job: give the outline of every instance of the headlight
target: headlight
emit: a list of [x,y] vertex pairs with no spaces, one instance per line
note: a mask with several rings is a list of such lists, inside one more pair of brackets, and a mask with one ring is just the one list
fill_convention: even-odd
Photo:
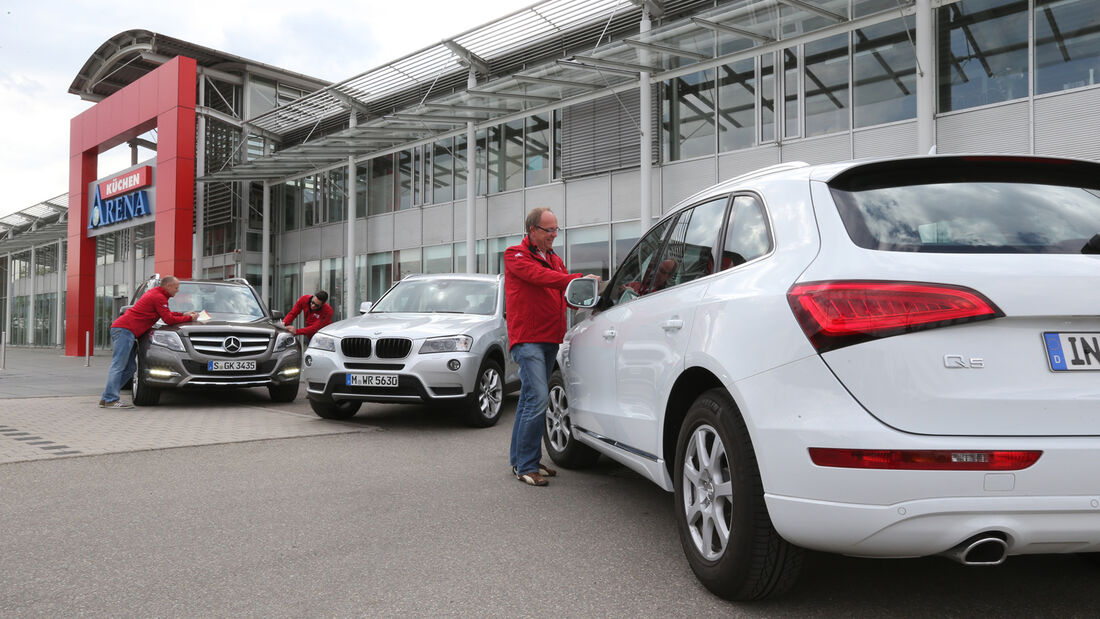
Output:
[[184,352],[185,348],[180,338],[176,332],[155,330],[151,336],[151,343],[155,345],[162,346],[174,351]]
[[334,352],[336,339],[331,336],[318,333],[314,335],[309,344],[308,348]]
[[295,336],[289,333],[280,333],[277,339],[274,351],[279,352],[285,350],[294,346],[295,340]]
[[426,339],[419,351],[420,354],[454,352],[467,352],[471,349],[473,341],[472,337],[466,335],[450,336]]

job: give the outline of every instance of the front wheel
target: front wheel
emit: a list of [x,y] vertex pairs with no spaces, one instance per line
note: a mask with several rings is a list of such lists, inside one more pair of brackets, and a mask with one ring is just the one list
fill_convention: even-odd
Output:
[[486,358],[481,364],[473,391],[468,395],[466,403],[465,421],[469,425],[475,427],[489,427],[495,425],[501,416],[503,392],[503,381],[501,367],[494,359]]
[[544,436],[544,444],[549,455],[554,462],[566,468],[577,469],[591,467],[598,459],[599,453],[586,445],[579,443],[574,436],[569,411],[569,402],[561,372],[556,370],[552,375],[549,382],[549,402],[545,418],[546,430]]
[[268,388],[270,399],[275,402],[291,402],[296,399],[299,389],[300,382],[296,380],[291,382],[280,385],[269,385]]
[[134,406],[153,406],[159,403],[161,390],[155,387],[149,386],[143,375],[144,371],[142,361],[139,354],[137,361],[137,366],[132,381],[132,393]]
[[780,594],[792,587],[801,569],[804,551],[781,538],[775,530],[768,514],[754,450],[743,419],[735,404],[723,389],[711,389],[697,398],[688,411],[678,436],[674,473],[676,522],[681,543],[693,572],[712,593],[729,600],[754,600]]
[[322,402],[310,400],[311,407],[318,416],[325,419],[336,420],[344,420],[349,419],[355,415],[359,410],[362,403],[358,401],[346,400],[334,402]]

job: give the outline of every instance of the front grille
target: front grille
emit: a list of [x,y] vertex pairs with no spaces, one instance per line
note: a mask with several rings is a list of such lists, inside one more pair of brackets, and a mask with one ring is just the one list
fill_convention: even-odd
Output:
[[368,338],[354,337],[348,337],[341,340],[341,348],[342,352],[345,357],[362,358],[370,357],[371,353],[371,340]]
[[196,351],[207,355],[232,358],[250,356],[262,353],[269,349],[271,340],[271,334],[265,333],[245,333],[231,331],[227,332],[196,332],[189,334],[189,340]]
[[375,355],[379,358],[386,358],[395,359],[407,357],[411,350],[411,340],[404,338],[381,338],[376,342],[375,349]]

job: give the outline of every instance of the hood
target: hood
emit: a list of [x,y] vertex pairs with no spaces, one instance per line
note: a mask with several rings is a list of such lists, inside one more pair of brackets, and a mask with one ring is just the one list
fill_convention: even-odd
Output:
[[154,327],[162,330],[183,331],[219,330],[248,328],[286,330],[282,322],[265,317],[251,319],[233,320],[211,320],[204,322],[192,321],[170,325],[165,325],[160,320]]
[[338,337],[401,337],[414,339],[467,333],[477,326],[493,320],[498,320],[494,316],[438,313],[427,314],[399,313],[368,313],[361,316],[341,321],[324,328],[321,332]]

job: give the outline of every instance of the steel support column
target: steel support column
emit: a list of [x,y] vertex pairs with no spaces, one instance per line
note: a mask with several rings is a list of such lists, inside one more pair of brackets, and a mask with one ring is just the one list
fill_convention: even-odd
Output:
[[270,210],[270,182],[265,180],[262,189],[262,210],[261,217],[262,221],[261,264],[261,297],[270,309],[274,306],[270,295],[272,274],[271,273],[271,233]]
[[[476,132],[474,122],[467,122],[466,193],[466,273],[477,273],[476,245],[475,202],[477,176],[475,167],[476,161]],[[476,88],[477,83],[475,69],[471,67],[468,78],[467,89]]]
[[[650,73],[643,70],[639,75],[640,101],[639,123],[641,145],[640,152],[640,232],[639,237],[645,234],[652,222],[651,206],[652,170],[651,137],[650,133],[652,125],[651,111],[652,107],[651,98]],[[649,9],[647,5],[643,5],[642,18],[640,23],[639,32],[643,35],[651,30],[651,25]],[[641,65],[648,65],[649,59],[648,49],[642,48],[638,50]]]
[[935,36],[934,29],[933,11],[930,0],[917,0],[915,5],[917,80],[916,86],[917,100],[917,112],[918,154],[927,154],[936,144],[935,106],[936,78],[934,55]]

